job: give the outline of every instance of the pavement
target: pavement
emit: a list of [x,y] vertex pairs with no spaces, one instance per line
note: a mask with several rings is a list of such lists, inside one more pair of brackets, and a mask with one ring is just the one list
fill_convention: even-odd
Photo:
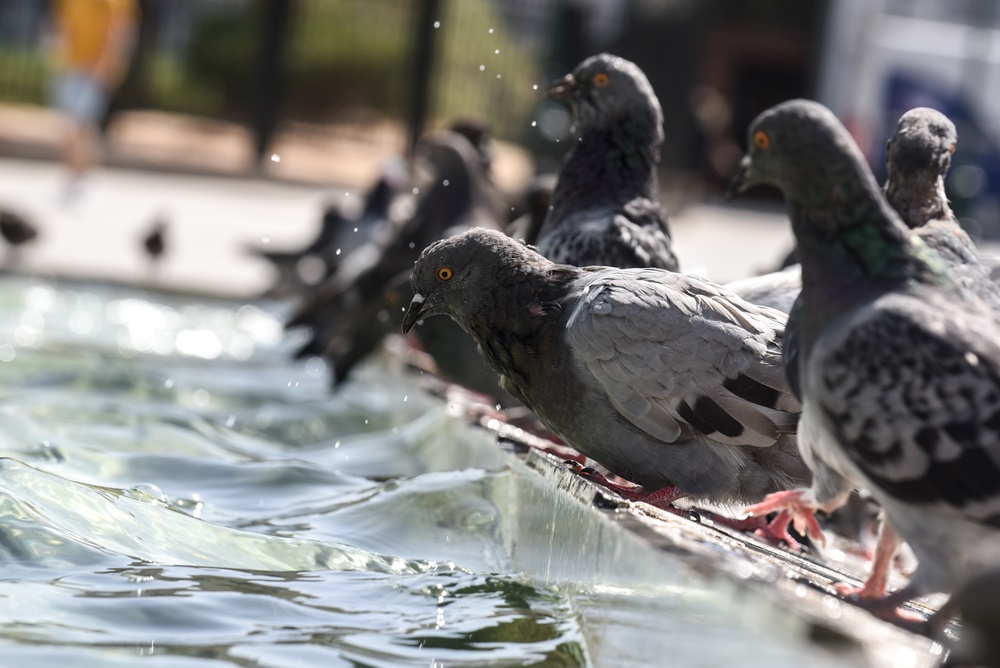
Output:
[[[357,193],[374,179],[383,160],[400,152],[404,139],[390,126],[364,132],[304,133],[300,127],[283,131],[275,143],[276,158],[259,169],[252,164],[249,136],[235,124],[150,112],[123,113],[109,131],[105,166],[92,171],[77,191],[68,191],[66,173],[56,160],[59,117],[44,108],[1,105],[0,110],[0,207],[18,212],[40,228],[40,238],[21,253],[14,267],[9,257],[0,256],[0,265],[13,270],[138,283],[154,282],[159,288],[251,298],[265,291],[275,278],[270,265],[246,250],[252,248],[293,249],[305,245],[318,232],[322,210],[330,203],[360,204]],[[746,208],[702,197],[670,181],[666,185],[675,238],[684,269],[723,282],[772,269],[791,246],[791,233],[781,207]],[[500,188],[513,193],[530,178],[533,170],[528,154],[517,146],[499,144],[493,165]],[[142,253],[142,240],[157,218],[168,221],[167,252],[154,275]]]

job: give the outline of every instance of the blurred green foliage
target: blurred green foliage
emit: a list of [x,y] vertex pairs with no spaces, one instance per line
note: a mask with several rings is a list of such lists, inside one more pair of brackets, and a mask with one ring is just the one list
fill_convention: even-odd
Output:
[[0,48],[0,99],[8,102],[30,104],[46,104],[48,95],[49,62],[42,52],[32,50]]

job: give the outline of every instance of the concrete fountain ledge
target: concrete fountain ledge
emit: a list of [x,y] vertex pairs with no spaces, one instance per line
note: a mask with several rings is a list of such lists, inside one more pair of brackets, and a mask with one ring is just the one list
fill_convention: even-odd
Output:
[[[533,481],[514,491],[507,500],[505,532],[516,569],[546,584],[570,582],[585,586],[621,585],[641,587],[674,580],[699,587],[750,615],[763,616],[783,634],[795,635],[814,651],[843,659],[843,665],[927,668],[939,665],[946,651],[943,645],[880,620],[835,596],[834,584],[845,581],[860,582],[865,578],[864,559],[849,552],[847,541],[833,536],[827,559],[775,547],[752,535],[725,527],[700,516],[694,508],[689,517],[672,514],[641,502],[632,502],[568,469],[563,459],[549,452],[573,451],[514,426],[478,396],[434,377],[424,371],[419,380],[427,391],[444,399],[455,415],[489,432],[509,455],[510,465],[533,473],[518,479]],[[932,613],[940,601],[919,601],[907,607],[922,614]],[[624,665],[619,643],[606,643],[616,646],[616,653],[605,662],[594,656],[596,665]]]

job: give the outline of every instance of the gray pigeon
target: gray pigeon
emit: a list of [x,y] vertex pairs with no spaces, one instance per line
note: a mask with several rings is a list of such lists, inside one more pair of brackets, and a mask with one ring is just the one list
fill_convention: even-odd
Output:
[[391,158],[382,165],[379,176],[363,196],[364,206],[359,215],[347,215],[340,201],[331,204],[324,209],[319,231],[312,241],[300,248],[289,250],[267,250],[251,246],[246,251],[269,262],[276,271],[276,278],[264,295],[271,297],[297,296],[335,273],[344,259],[371,239],[388,220],[392,209],[409,195],[409,187],[404,194],[402,189],[408,184],[410,177],[407,166],[399,158]]
[[953,123],[938,111],[927,108],[915,108],[905,113],[899,120],[895,134],[887,143],[886,157],[888,176],[884,189],[885,196],[905,224],[926,242],[948,265],[957,281],[1000,312],[1000,289],[991,278],[989,269],[980,260],[973,242],[958,222],[949,205],[944,188],[944,178],[948,171],[957,142],[957,132]]
[[[400,273],[410,271],[422,248],[435,241],[455,232],[478,226],[499,228],[499,217],[504,206],[497,192],[484,173],[480,156],[464,136],[444,129],[426,134],[418,145],[417,153],[430,164],[434,182],[422,191],[412,216],[399,224],[388,225],[372,243],[354,253],[326,283],[299,308],[286,327],[309,326],[312,330],[312,337],[299,352],[299,356],[320,355],[330,359],[334,372],[333,382],[338,385],[348,377],[355,364],[376,348],[389,331],[396,331],[406,302],[393,304],[400,287],[394,281]],[[479,362],[479,368],[470,369],[470,386],[485,392],[481,382],[485,367]],[[462,345],[468,337],[456,337]]]
[[415,294],[403,322],[404,332],[429,316],[449,314],[474,338],[506,390],[534,411],[543,424],[580,452],[650,492],[673,487],[681,494],[721,503],[738,503],[808,481],[808,470],[798,456],[793,433],[800,405],[786,390],[780,363],[783,313],[749,304],[705,280],[656,269],[581,268],[555,264],[522,244],[498,232],[475,229],[430,245],[420,256],[410,281]]
[[851,136],[828,109],[812,101],[795,100],[775,106],[758,116],[749,129],[750,149],[729,189],[737,192],[762,182],[780,187],[786,198],[803,270],[798,375],[803,402],[799,444],[814,473],[812,489],[782,492],[748,510],[762,512],[787,508],[805,520],[815,508],[830,510],[842,504],[853,486],[869,488],[885,511],[889,522],[912,547],[920,563],[908,586],[868,606],[876,613],[893,616],[899,603],[929,591],[949,592],[996,562],[1000,547],[1000,321],[986,303],[957,284],[947,265],[921,238],[910,233],[883,196]]
[[[886,160],[888,175],[884,188],[886,199],[907,226],[941,256],[961,283],[1000,310],[1000,290],[990,276],[989,269],[982,264],[972,241],[960,225],[951,210],[944,189],[944,179],[950,167],[951,157],[957,144],[957,132],[953,123],[940,112],[927,108],[913,108],[900,118],[893,136],[887,141]],[[801,285],[800,273],[796,267],[731,283],[727,286],[748,301],[768,305],[788,313]]]
[[677,271],[678,263],[674,254],[666,215],[658,199],[657,167],[663,137],[663,117],[659,102],[643,72],[631,62],[606,53],[583,60],[572,73],[550,85],[548,95],[568,101],[574,112],[579,138],[559,173],[549,212],[538,235],[538,250],[551,261],[581,266],[598,265],[618,267],[657,267]]

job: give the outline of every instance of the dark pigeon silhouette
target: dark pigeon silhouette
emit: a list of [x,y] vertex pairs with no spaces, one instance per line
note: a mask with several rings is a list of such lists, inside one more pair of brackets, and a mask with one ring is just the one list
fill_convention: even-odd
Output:
[[247,252],[267,260],[278,274],[265,294],[272,297],[297,296],[336,273],[343,260],[370,240],[387,221],[390,216],[390,211],[396,201],[409,195],[410,174],[404,162],[393,158],[383,165],[378,178],[362,196],[364,203],[362,210],[357,215],[347,215],[340,202],[332,203],[324,209],[318,234],[303,247],[289,250],[274,250],[253,246]]
[[0,234],[8,245],[8,249],[6,255],[9,266],[18,266],[21,261],[21,246],[35,241],[40,234],[37,227],[20,214],[9,210],[0,210]]
[[[304,326],[311,328],[311,339],[298,351],[298,356],[321,355],[330,360],[334,371],[333,382],[339,384],[346,380],[355,364],[376,348],[389,331],[397,331],[407,300],[397,305],[389,303],[399,290],[399,274],[408,274],[422,249],[432,242],[471,227],[499,228],[505,203],[483,172],[480,156],[465,137],[452,131],[440,130],[426,134],[418,145],[417,155],[431,166],[432,182],[419,189],[420,194],[411,218],[388,225],[368,244],[350,256],[335,274],[301,305],[286,326],[290,328]],[[451,378],[483,392],[483,362],[467,370],[467,376]],[[473,346],[472,341],[454,327],[456,346]],[[489,373],[491,395],[499,394],[494,373]],[[447,365],[449,360],[437,358],[440,364]]]
[[549,86],[549,95],[567,101],[573,110],[579,136],[558,176],[558,182],[552,195],[551,210],[538,235],[538,250],[552,261],[580,266],[597,265],[620,267],[656,267],[677,271],[678,263],[674,253],[666,214],[658,198],[658,164],[663,135],[663,117],[659,102],[643,72],[633,63],[609,54],[600,54],[584,60],[572,72]]

